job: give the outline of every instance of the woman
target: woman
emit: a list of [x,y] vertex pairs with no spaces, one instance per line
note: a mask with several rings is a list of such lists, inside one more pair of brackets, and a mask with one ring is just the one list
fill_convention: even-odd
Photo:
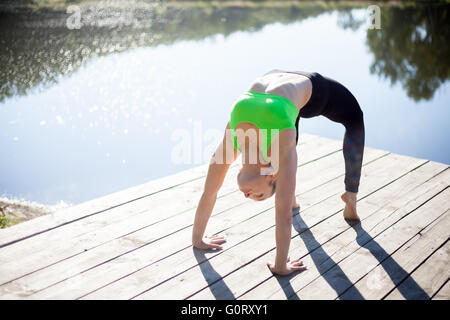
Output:
[[364,146],[364,128],[363,113],[353,95],[341,83],[316,73],[294,71],[272,70],[254,81],[246,92],[239,97],[234,104],[223,140],[216,151],[209,166],[204,189],[196,213],[193,230],[192,241],[194,246],[200,249],[222,249],[221,244],[226,240],[220,236],[205,237],[204,232],[215,203],[217,195],[230,165],[242,151],[242,167],[237,177],[238,185],[244,196],[258,201],[263,200],[275,194],[276,234],[276,256],[274,264],[268,262],[268,266],[273,273],[284,275],[306,268],[299,259],[291,261],[287,257],[291,238],[292,210],[299,207],[295,198],[295,192],[297,161],[298,124],[300,117],[308,118],[322,115],[335,122],[342,123],[346,130],[343,143],[343,150],[345,162],[345,191],[340,197],[345,203],[344,218],[350,220],[359,220],[356,208],[356,203],[360,177]]

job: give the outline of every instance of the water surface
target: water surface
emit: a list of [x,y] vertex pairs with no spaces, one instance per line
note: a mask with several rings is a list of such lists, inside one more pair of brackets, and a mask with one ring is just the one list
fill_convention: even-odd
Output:
[[[16,15],[5,15],[1,22],[0,81],[0,143],[2,150],[0,161],[0,194],[53,205],[60,200],[74,204],[203,164],[219,138],[216,133],[225,128],[233,101],[257,77],[272,69],[315,71],[339,81],[352,91],[364,111],[367,146],[450,164],[449,140],[450,96],[448,80],[450,76],[448,39],[450,26],[448,6],[410,8],[382,7],[380,31],[367,29],[366,9],[313,7],[272,9],[225,8],[206,11],[198,10],[167,13],[146,12],[148,20],[134,14],[135,24],[87,25],[78,30],[69,30],[65,24],[65,14],[46,13],[52,17],[35,15],[18,20]],[[344,127],[320,117],[300,120],[300,131],[336,139],[343,139]],[[202,144],[192,142],[190,164],[176,164],[173,160],[174,147],[180,143],[173,134],[181,130],[195,134],[195,130],[202,131]],[[199,159],[194,152],[200,150],[203,156]],[[173,14],[169,19],[164,19],[164,14]]]

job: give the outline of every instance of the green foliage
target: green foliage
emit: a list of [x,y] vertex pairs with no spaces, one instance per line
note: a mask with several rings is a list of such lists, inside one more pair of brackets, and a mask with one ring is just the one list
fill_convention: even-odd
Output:
[[445,82],[450,79],[450,48],[449,44],[450,34],[450,6],[446,4],[439,4],[421,3],[414,7],[394,8],[382,8],[381,15],[381,30],[367,30],[367,43],[374,56],[374,61],[370,68],[371,72],[389,79],[392,84],[399,82],[407,92],[408,96],[417,101],[422,99],[427,100],[432,98],[436,90]]
[[0,229],[6,228],[11,226],[19,222],[17,220],[9,218],[4,211],[4,210],[1,206],[0,208]]
[[6,216],[2,213],[0,215],[0,229],[5,228],[8,226],[7,220]]

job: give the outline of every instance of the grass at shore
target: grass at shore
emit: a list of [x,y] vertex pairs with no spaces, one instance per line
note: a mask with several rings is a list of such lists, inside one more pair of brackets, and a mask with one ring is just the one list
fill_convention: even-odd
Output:
[[0,229],[6,228],[11,226],[20,222],[20,219],[18,219],[13,215],[15,214],[11,214],[7,208],[7,204],[2,201],[0,201]]
[[0,229],[6,228],[25,221],[30,220],[34,218],[52,213],[70,206],[70,205],[63,202],[52,206],[48,205],[45,205],[34,202],[21,199],[9,199],[5,197],[0,197]]
[[[82,7],[115,8],[132,8],[136,9],[153,7],[157,6],[168,7],[189,7],[193,8],[212,7],[222,8],[231,7],[284,7],[288,6],[300,8],[307,6],[320,6],[327,7],[350,6],[354,7],[367,6],[374,3],[373,1],[345,0],[284,0],[193,0],[170,0],[166,1],[156,0],[83,0],[16,0],[3,2],[0,7],[5,9],[26,8],[37,10],[45,9],[48,10],[64,10],[70,5],[77,5]],[[400,6],[407,5],[413,5],[418,1],[404,0],[387,0],[377,2],[378,5]],[[450,3],[450,0],[443,0],[439,1]]]
[[20,221],[9,216],[2,212],[0,208],[0,229],[6,228],[11,226],[20,222]]

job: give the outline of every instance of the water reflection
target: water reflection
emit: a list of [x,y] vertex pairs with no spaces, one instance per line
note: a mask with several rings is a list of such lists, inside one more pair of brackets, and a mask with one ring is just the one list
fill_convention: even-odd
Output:
[[[367,126],[367,146],[448,163],[450,156],[447,150],[449,131],[448,95],[436,93],[448,75],[448,63],[443,57],[449,50],[443,40],[448,33],[448,9],[443,8],[427,17],[435,27],[422,29],[431,34],[432,44],[422,63],[415,73],[405,75],[432,88],[421,92],[430,92],[428,102],[414,103],[401,88],[393,90],[369,71],[372,62],[384,66],[388,64],[377,58],[376,50],[367,51],[375,41],[388,48],[402,48],[396,51],[400,60],[381,55],[400,70],[422,52],[412,53],[403,48],[401,37],[391,34],[389,21],[382,20],[382,31],[364,30],[364,9],[310,5],[301,5],[274,9],[265,7],[189,7],[169,8],[149,7],[122,12],[115,10],[84,11],[82,16],[86,23],[80,30],[69,30],[65,25],[67,14],[53,11],[0,13],[0,143],[4,156],[0,158],[0,194],[53,204],[61,200],[77,203],[184,170],[199,164],[175,165],[171,159],[174,143],[171,139],[174,130],[185,129],[192,133],[193,124],[201,122],[204,129],[224,130],[230,106],[236,97],[255,77],[275,68],[320,72],[342,82],[354,92],[364,110]],[[319,117],[301,122],[301,131],[342,140],[342,129]],[[382,8],[382,17],[395,21],[411,10],[417,14],[427,9]],[[411,18],[401,26],[400,30],[411,30],[416,20]],[[396,82],[406,81],[397,72]],[[205,136],[205,146],[213,140]],[[435,35],[433,30],[440,30],[441,35]]]
[[0,102],[9,97],[26,94],[30,89],[39,85],[47,87],[82,66],[91,57],[103,56],[136,48],[169,44],[182,40],[196,40],[217,34],[227,36],[236,31],[254,32],[274,22],[287,23],[315,16],[332,9],[314,5],[304,6],[300,9],[296,6],[276,8],[254,7],[163,7],[157,4],[134,9],[102,8],[83,8],[81,14],[81,28],[71,30],[66,26],[67,18],[71,16],[63,11],[0,12]]
[[[389,79],[392,84],[400,83],[410,97],[416,101],[431,99],[439,87],[450,78],[450,47],[447,42],[450,37],[450,6],[446,4],[421,3],[413,7],[382,7],[381,12],[381,31],[367,30],[367,45],[373,55],[374,60],[370,67],[370,72]],[[358,29],[365,21],[355,17],[350,10],[344,10],[340,16],[340,26],[354,30]]]
[[[7,97],[26,94],[30,89],[38,85],[50,85],[62,77],[71,73],[85,63],[90,57],[106,55],[139,47],[154,46],[161,44],[168,44],[181,40],[201,39],[214,34],[222,34],[226,36],[236,31],[256,31],[268,24],[276,22],[287,23],[315,16],[335,8],[324,6],[313,6],[272,8],[228,7],[172,8],[161,10],[156,4],[142,9],[84,8],[81,15],[83,26],[78,30],[69,30],[65,24],[69,15],[62,11],[28,12],[0,12],[0,101],[4,101]],[[377,32],[367,30],[367,44],[375,59],[370,67],[371,72],[389,79],[393,85],[399,81],[413,100],[430,99],[438,88],[450,78],[450,47],[447,42],[450,37],[450,6],[446,4],[434,4],[427,3],[409,7],[382,7],[381,16],[382,29]],[[355,17],[351,7],[338,6],[339,18],[338,25],[355,31],[364,24],[367,17]]]

